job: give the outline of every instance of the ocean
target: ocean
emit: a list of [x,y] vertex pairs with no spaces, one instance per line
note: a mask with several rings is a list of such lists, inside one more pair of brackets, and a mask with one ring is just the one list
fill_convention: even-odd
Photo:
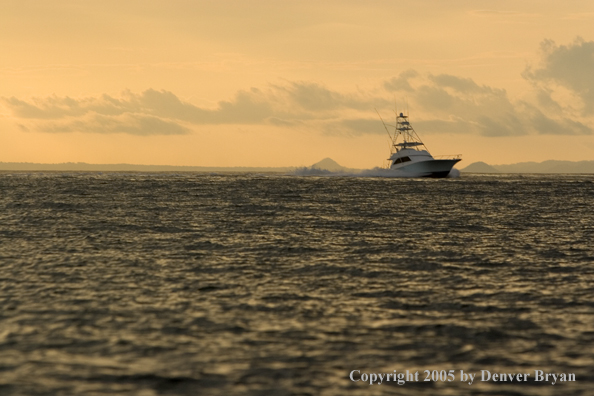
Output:
[[594,175],[469,175],[448,179],[421,179],[260,174],[0,172],[0,396],[45,395],[594,395]]

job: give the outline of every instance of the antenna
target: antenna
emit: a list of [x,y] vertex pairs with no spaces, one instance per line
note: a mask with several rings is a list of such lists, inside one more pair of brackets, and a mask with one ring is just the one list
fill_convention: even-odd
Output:
[[397,107],[396,98],[395,101],[395,105],[394,109],[395,119],[395,136],[397,133],[398,127],[397,129],[398,123],[398,116]]
[[398,116],[397,109],[397,104],[396,97],[394,97],[394,110],[396,118],[395,122],[396,120],[397,122],[397,114]]
[[408,101],[408,97],[406,97],[406,112],[407,116],[409,116]]

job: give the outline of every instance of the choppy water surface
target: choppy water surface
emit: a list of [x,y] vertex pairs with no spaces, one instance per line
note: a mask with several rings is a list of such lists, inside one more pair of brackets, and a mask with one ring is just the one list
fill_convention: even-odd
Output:
[[[594,395],[594,176],[466,176],[443,180],[262,175],[43,173],[0,173],[0,395],[370,395],[399,394]],[[349,380],[349,372],[388,373],[407,369],[411,371],[436,370],[456,370],[456,381],[371,385]],[[547,382],[475,382],[471,385],[459,381],[459,370],[480,374],[480,370],[510,373],[575,373],[576,382],[551,384]]]

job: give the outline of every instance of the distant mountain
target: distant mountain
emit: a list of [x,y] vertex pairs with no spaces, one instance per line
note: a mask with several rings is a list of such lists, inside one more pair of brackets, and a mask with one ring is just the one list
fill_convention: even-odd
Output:
[[577,162],[567,161],[548,160],[540,163],[534,162],[525,162],[513,164],[501,165],[489,165],[483,162],[477,162],[473,163],[461,170],[461,172],[474,173],[588,173],[586,174],[594,173],[594,161],[581,161]]
[[484,162],[476,162],[471,164],[465,168],[461,170],[461,172],[478,173],[499,173],[500,171],[493,167],[494,166],[489,165]]
[[316,163],[311,166],[312,169],[317,169],[330,171],[334,172],[339,171],[344,171],[349,169],[340,165],[336,162],[330,158],[326,158]]

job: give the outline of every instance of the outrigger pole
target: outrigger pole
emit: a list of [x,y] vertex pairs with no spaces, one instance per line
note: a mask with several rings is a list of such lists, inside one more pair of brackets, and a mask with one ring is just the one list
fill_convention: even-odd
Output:
[[391,141],[393,141],[393,138],[388,129],[377,108],[375,108],[376,112],[378,115],[383,124],[385,129],[389,136]]

